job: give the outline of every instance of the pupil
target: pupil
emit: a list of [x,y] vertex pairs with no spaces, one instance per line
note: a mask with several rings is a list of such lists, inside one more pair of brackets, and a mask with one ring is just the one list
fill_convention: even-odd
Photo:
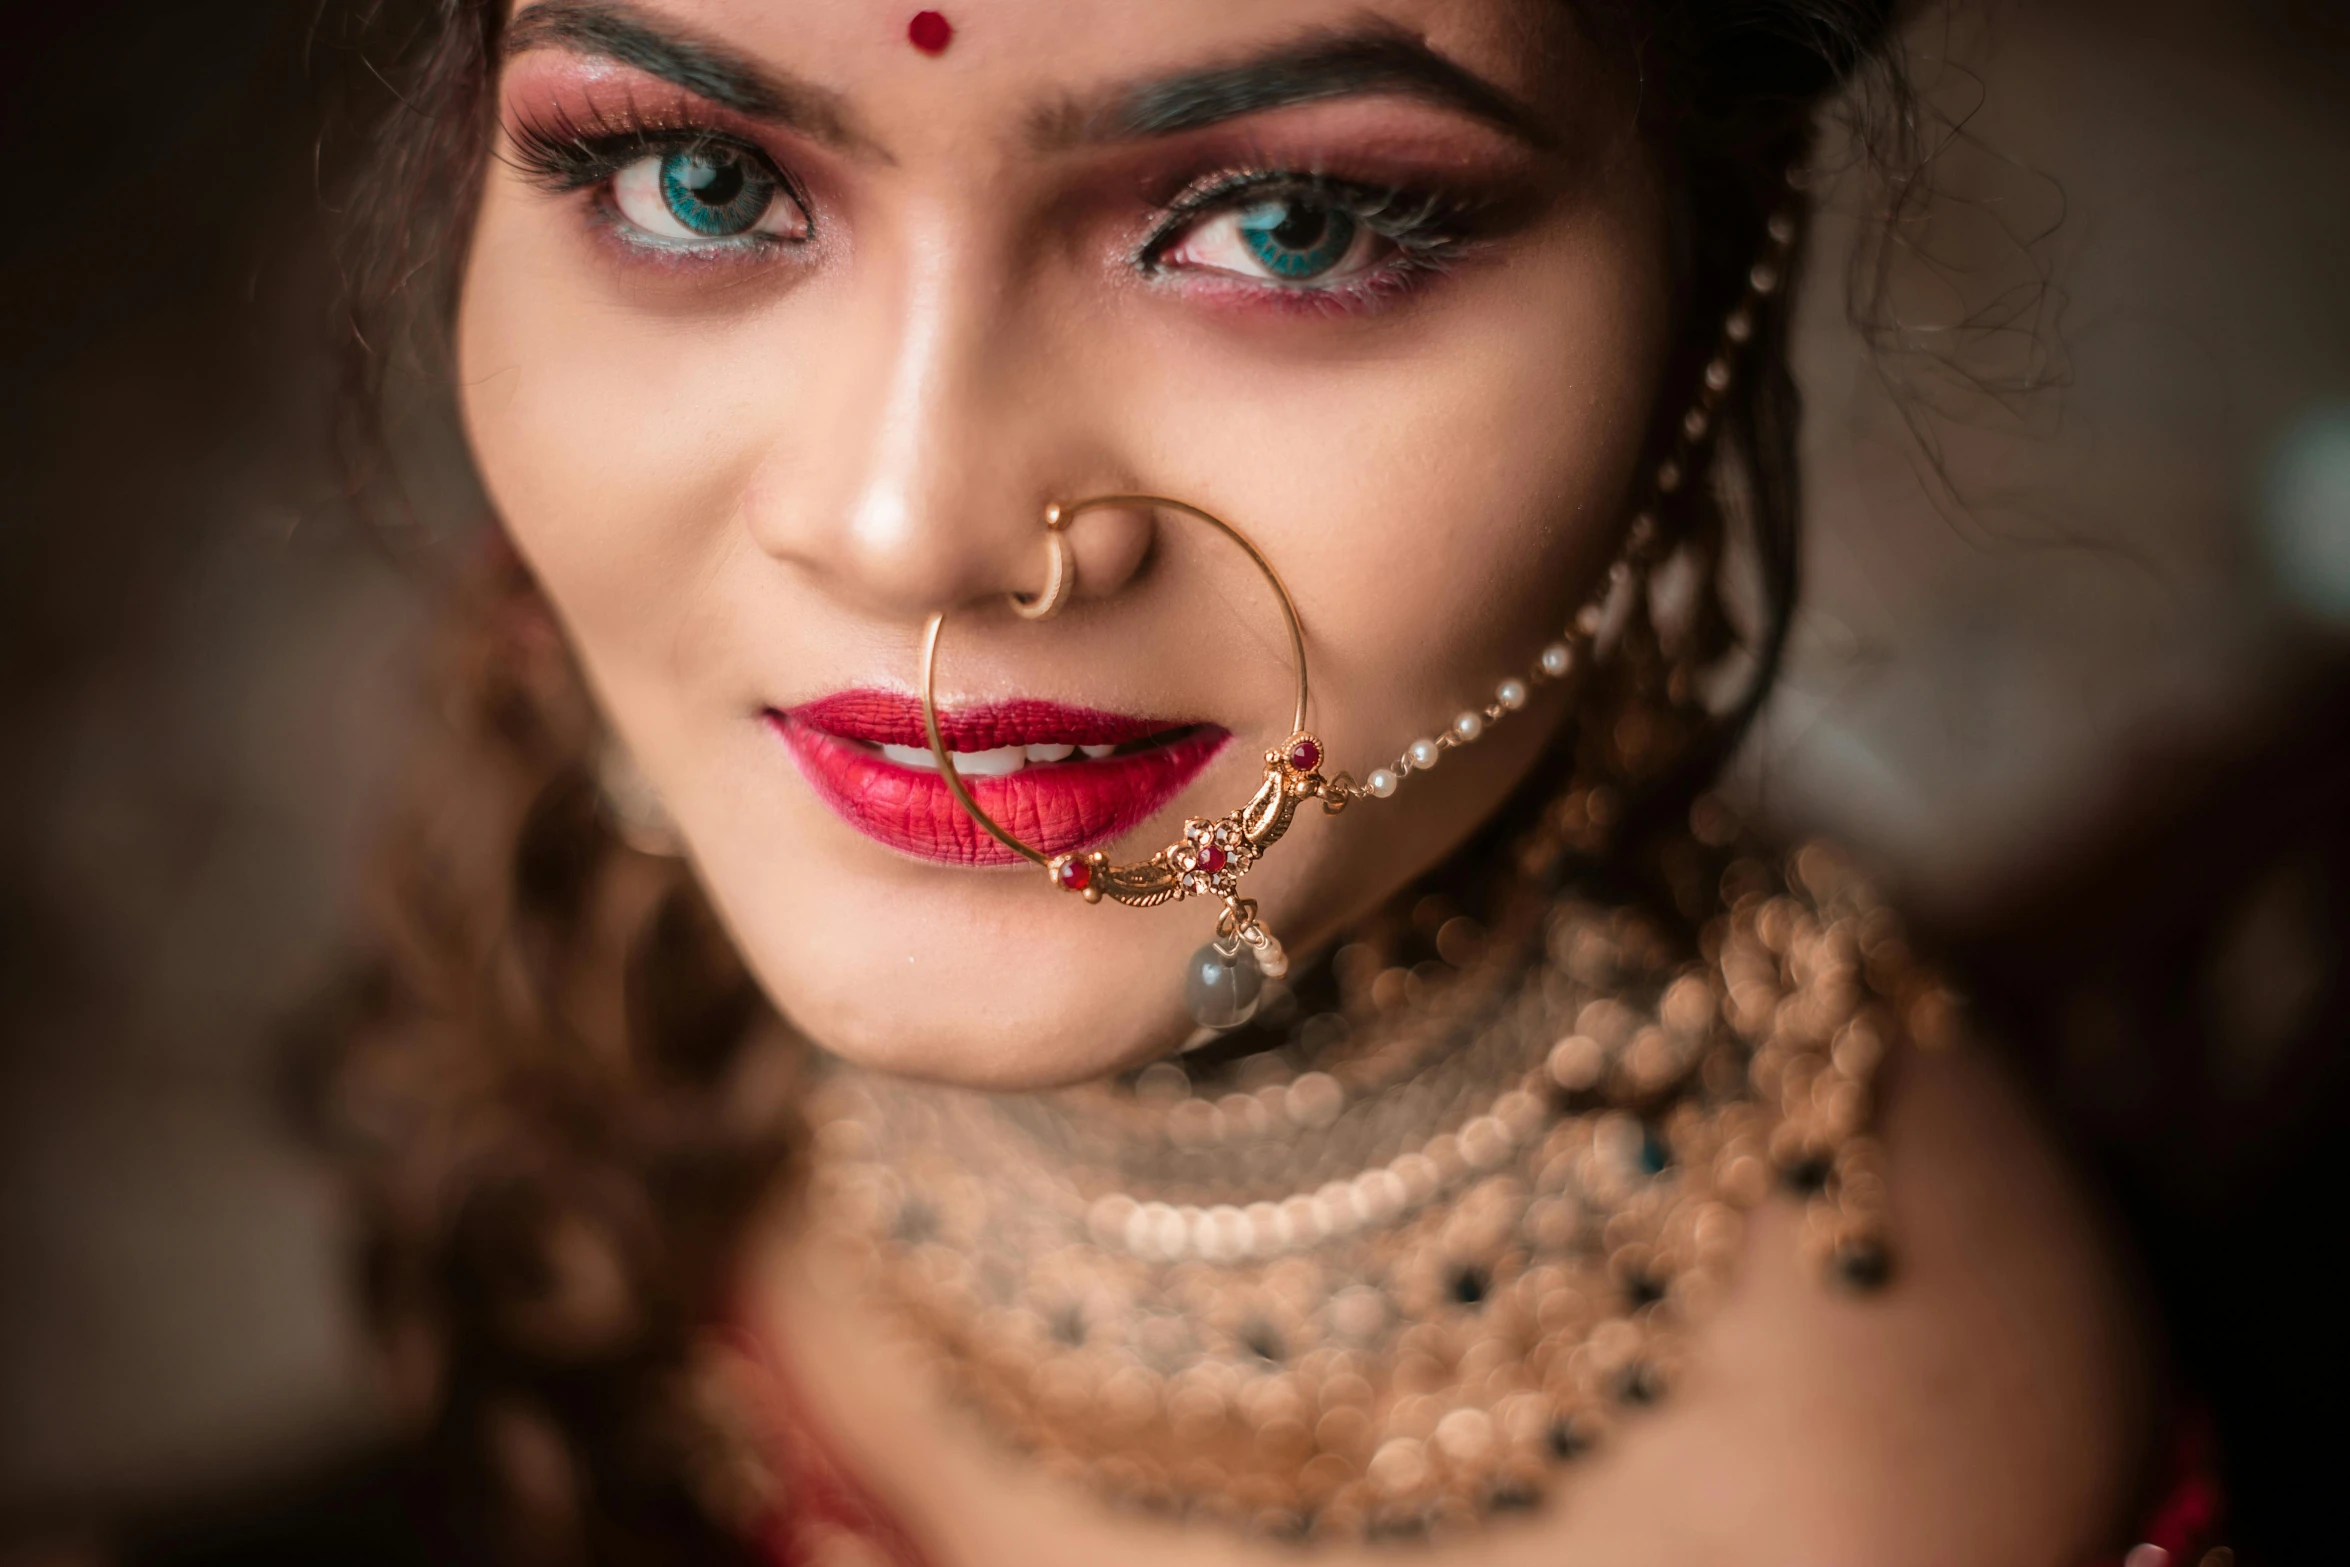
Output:
[[745,183],[740,164],[733,161],[717,162],[705,157],[688,159],[679,182],[700,201],[710,206],[725,206],[740,194]]
[[1279,222],[1269,230],[1269,236],[1275,244],[1290,250],[1308,250],[1322,242],[1330,228],[1330,213],[1325,209],[1292,204],[1287,207]]
[[1274,200],[1244,211],[1239,222],[1241,238],[1260,264],[1278,277],[1300,282],[1328,271],[1348,254],[1357,232],[1357,222],[1345,212],[1323,203],[1305,200]]

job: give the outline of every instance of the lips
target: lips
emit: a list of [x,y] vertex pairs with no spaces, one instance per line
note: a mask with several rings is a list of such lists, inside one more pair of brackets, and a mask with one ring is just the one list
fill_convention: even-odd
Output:
[[[1109,713],[1043,701],[1025,700],[940,712],[940,732],[974,798],[990,817],[1046,855],[1096,845],[1123,835],[1166,806],[1220,751],[1231,735],[1219,726]],[[859,690],[764,714],[815,791],[850,824],[893,849],[942,864],[986,866],[1021,863],[1018,856],[991,837],[957,804],[929,754],[918,702],[901,694]]]

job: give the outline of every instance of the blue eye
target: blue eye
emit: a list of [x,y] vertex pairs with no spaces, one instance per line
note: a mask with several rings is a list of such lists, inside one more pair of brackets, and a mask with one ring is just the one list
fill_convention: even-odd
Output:
[[1304,281],[1328,272],[1351,255],[1362,226],[1353,216],[1330,206],[1292,198],[1281,198],[1252,205],[1236,213],[1235,234],[1244,250],[1271,274],[1288,281]]
[[647,154],[628,163],[612,177],[612,202],[623,221],[649,238],[670,242],[736,241],[759,235],[795,239],[807,238],[807,216],[783,183],[755,153],[722,144],[705,142]]
[[1380,221],[1361,208],[1362,199],[1310,187],[1248,193],[1238,199],[1220,200],[1212,193],[1195,204],[1193,217],[1176,228],[1154,262],[1166,267],[1201,270],[1318,293],[1376,271],[1406,251],[1405,240],[1382,230]]
[[666,208],[683,226],[706,237],[728,237],[749,231],[765,213],[777,190],[776,183],[734,151],[722,147],[671,151],[660,158],[659,185]]

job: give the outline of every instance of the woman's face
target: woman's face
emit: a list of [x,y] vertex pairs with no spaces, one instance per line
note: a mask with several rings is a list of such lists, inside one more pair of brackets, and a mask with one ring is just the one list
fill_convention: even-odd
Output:
[[[1205,507],[1249,533],[1288,583],[1304,625],[1326,770],[1364,775],[1528,667],[1617,549],[1668,342],[1667,216],[1630,87],[1546,0],[962,0],[937,24],[876,0],[525,0],[507,30],[498,139],[469,259],[459,333],[464,412],[492,498],[563,620],[614,726],[668,806],[746,957],[783,1010],[823,1045],[880,1068],[1000,1087],[1075,1080],[1168,1048],[1184,1035],[1183,960],[1212,933],[1216,905],[1087,906],[981,835],[925,763],[913,700],[925,617],[950,609],[938,680],[947,736],[993,812],[1048,852],[1095,843],[1135,860],[1246,800],[1292,718],[1287,643],[1270,592],[1235,547],[1181,517],[1099,510],[1072,525],[1078,597],[1057,619],[1023,622],[1004,599],[1044,584],[1047,504],[1118,491],[1162,493]],[[1561,717],[1541,701],[1386,799],[1328,818],[1310,806],[1244,887],[1293,952],[1327,937],[1442,856],[1500,803]]]

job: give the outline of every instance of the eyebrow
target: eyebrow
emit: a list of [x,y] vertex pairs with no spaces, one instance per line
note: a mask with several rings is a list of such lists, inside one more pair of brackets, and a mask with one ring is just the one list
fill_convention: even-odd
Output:
[[831,145],[872,151],[872,140],[856,129],[840,94],[771,69],[717,43],[651,19],[632,6],[607,0],[545,0],[519,13],[507,27],[501,51],[506,59],[542,48],[556,48],[630,65],[747,117],[784,126]]
[[1465,113],[1538,148],[1555,140],[1541,115],[1514,95],[1435,50],[1422,39],[1389,22],[1371,21],[1338,31],[1318,31],[1237,61],[1126,83],[1087,104],[1073,101],[1038,117],[1037,141],[1057,146],[1170,136],[1272,109],[1337,98],[1386,93],[1414,97]]
[[[1413,97],[1458,110],[1539,148],[1553,143],[1552,131],[1530,106],[1392,23],[1371,21],[1338,31],[1317,31],[1240,60],[1127,82],[1085,100],[1070,100],[1038,114],[1033,138],[1046,149],[1169,136],[1274,109],[1323,100],[1386,93]],[[501,52],[508,59],[540,48],[558,48],[627,64],[746,116],[784,126],[833,145],[872,152],[877,144],[855,127],[842,95],[779,72],[715,42],[653,20],[624,0],[543,0],[518,14],[506,29]]]

